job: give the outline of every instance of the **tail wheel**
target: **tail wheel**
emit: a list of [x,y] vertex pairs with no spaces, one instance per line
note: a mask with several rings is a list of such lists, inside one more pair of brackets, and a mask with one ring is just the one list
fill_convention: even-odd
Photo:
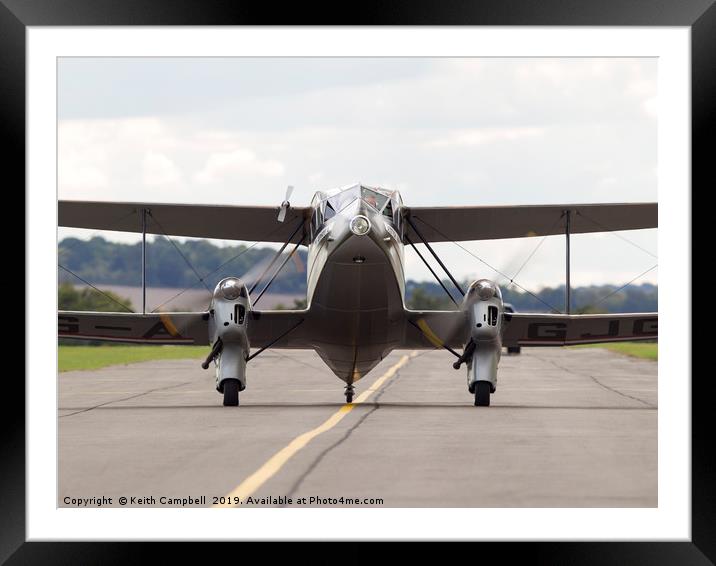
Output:
[[239,381],[234,379],[229,379],[223,382],[223,406],[239,406]]
[[490,406],[491,385],[489,381],[479,381],[475,383],[474,393],[475,397],[474,406]]

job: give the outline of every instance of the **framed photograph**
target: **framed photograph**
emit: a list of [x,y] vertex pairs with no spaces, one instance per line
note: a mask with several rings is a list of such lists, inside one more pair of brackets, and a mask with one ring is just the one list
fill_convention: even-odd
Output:
[[709,385],[691,375],[691,186],[706,179],[706,134],[713,119],[715,7],[704,1],[659,6],[613,2],[596,11],[547,3],[536,14],[526,3],[483,10],[414,6],[382,12],[364,7],[356,25],[315,25],[302,19],[265,27],[266,16],[242,17],[214,7],[63,5],[5,2],[0,11],[8,169],[26,190],[26,378],[24,410],[7,430],[2,493],[2,555],[9,563],[130,560],[142,550],[118,541],[486,541],[494,557],[528,555],[539,562],[630,561],[707,563],[714,560],[713,456],[709,448]]

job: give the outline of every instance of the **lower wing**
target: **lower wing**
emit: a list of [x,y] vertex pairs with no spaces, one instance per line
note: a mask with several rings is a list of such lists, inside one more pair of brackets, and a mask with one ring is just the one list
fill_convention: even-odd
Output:
[[465,312],[460,310],[450,311],[421,311],[405,310],[406,320],[403,341],[400,346],[401,348],[420,349],[431,349],[443,347],[460,348],[466,343],[469,337],[468,320]]
[[505,315],[505,328],[502,342],[506,346],[553,346],[624,341],[653,340],[658,338],[658,313],[597,314],[574,315],[513,313]]
[[[551,314],[504,313],[504,327],[502,342],[504,346],[555,346],[622,341],[653,340],[658,338],[658,313],[598,314],[573,315]],[[468,321],[463,311],[415,311],[405,310],[406,320],[404,338],[401,347],[416,349],[427,349],[443,347],[460,348],[466,343],[469,337]]]
[[[58,336],[62,338],[71,338],[85,340],[146,344],[209,345],[208,321],[210,316],[208,312],[162,313],[141,314],[75,311],[59,311],[58,316]],[[268,346],[285,349],[302,348],[310,348],[308,328],[304,323],[307,315],[306,311],[252,311],[247,327],[249,342],[252,348],[262,348]]]
[[[658,313],[644,313],[580,315],[505,313],[502,341],[504,346],[554,346],[621,341],[652,340],[658,338]],[[149,344],[166,344],[209,345],[208,313],[164,313],[156,314],[108,313],[77,311],[59,311],[58,316],[58,335],[63,338]],[[460,348],[470,336],[464,311],[408,311],[406,315],[405,329],[400,348],[429,349],[443,347]],[[311,348],[310,325],[304,323],[308,318],[308,311],[253,311],[247,329],[251,348],[271,347],[285,349]]]
[[120,313],[73,311],[59,311],[58,316],[58,336],[62,338],[116,342],[151,344],[166,344],[209,345],[208,326],[208,313],[172,313],[150,314]]

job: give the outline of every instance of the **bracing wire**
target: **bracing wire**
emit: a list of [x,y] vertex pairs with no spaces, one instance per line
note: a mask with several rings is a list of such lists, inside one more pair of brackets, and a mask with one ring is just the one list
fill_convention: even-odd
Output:
[[125,305],[97,287],[69,269],[61,264],[58,264],[58,268],[59,267],[72,275],[96,291],[108,299],[124,308],[127,312],[134,313],[134,311]]
[[658,264],[656,264],[651,267],[638,275],[625,284],[613,291],[608,294],[604,297],[597,301],[593,306],[596,306],[607,300],[609,298],[622,290],[633,283],[635,281],[639,279],[648,273],[652,271],[658,267]]
[[509,280],[511,284],[513,284],[536,299],[556,313],[560,313],[561,311],[550,304],[534,293],[525,288],[515,281],[514,279],[503,273],[478,256],[470,250],[459,243],[449,238],[439,230],[421,218],[419,217],[415,217],[436,232],[440,234],[448,241],[456,245],[482,263],[503,277]]
[[151,210],[149,213],[150,218],[155,222],[164,236],[171,244],[178,253],[193,272],[197,278],[199,282],[203,284],[209,293],[212,292],[205,280],[198,272],[196,269],[186,256],[177,245],[172,238],[168,235],[159,222],[151,213]]
[[[217,272],[230,263],[234,261],[264,241],[263,239],[270,236],[285,226],[281,225],[264,234],[263,238],[256,241],[237,254],[227,260],[211,271],[204,275],[204,280]],[[186,292],[194,288],[198,283],[198,282],[182,290],[159,305],[151,311],[154,312],[171,302]],[[301,218],[301,224],[303,224],[303,218]]]
[[577,214],[597,226],[603,229],[603,231],[610,233],[616,237],[626,242],[654,258],[657,259],[658,257],[657,255],[646,249],[620,234],[615,230],[608,227],[591,218],[580,210],[577,210]]

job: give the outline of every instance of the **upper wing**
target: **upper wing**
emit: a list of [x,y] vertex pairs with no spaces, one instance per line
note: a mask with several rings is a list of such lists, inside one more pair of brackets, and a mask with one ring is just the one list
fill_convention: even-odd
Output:
[[[59,311],[58,316],[58,336],[64,338],[118,342],[155,344],[209,345],[208,327],[209,313],[205,312],[173,313],[152,313],[148,314],[72,311]],[[261,348],[269,345],[273,348],[310,348],[308,326],[305,322],[307,311],[253,311],[247,326],[249,341],[252,348]]]
[[147,314],[71,311],[59,311],[58,316],[58,336],[63,338],[151,344],[186,344],[208,345],[208,313],[171,313]]
[[[277,221],[279,207],[200,205],[71,201],[58,201],[58,226],[128,232],[142,232],[142,209],[148,209],[146,233],[205,238],[270,242],[286,242],[300,224],[310,213],[311,209],[307,207],[291,207],[283,224]],[[294,243],[299,242],[304,234],[299,229],[290,241]]]
[[[432,242],[481,240],[565,234],[565,211],[570,210],[570,233],[581,233],[656,228],[658,220],[657,203],[625,203],[621,204],[547,205],[521,206],[427,207],[408,207],[407,213],[425,239]],[[413,241],[418,241],[418,237],[410,225],[406,223],[405,232]]]
[[505,315],[506,326],[503,335],[503,345],[508,346],[559,346],[564,345],[654,339],[658,338],[658,313],[599,314],[579,315],[514,313]]

